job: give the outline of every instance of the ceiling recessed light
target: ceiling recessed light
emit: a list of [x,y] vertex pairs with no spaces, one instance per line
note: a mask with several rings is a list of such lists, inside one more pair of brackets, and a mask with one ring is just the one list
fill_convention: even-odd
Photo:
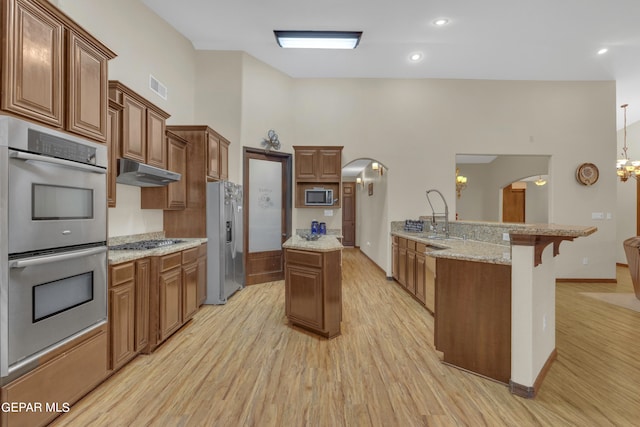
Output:
[[283,31],[273,30],[278,44],[281,48],[300,48],[323,49],[354,49],[358,46],[362,33],[361,31]]
[[409,55],[409,57],[410,61],[414,62],[418,62],[419,61],[423,58],[423,54],[418,52],[416,52]]
[[602,55],[608,52],[608,48],[601,48],[597,53],[598,55]]
[[439,26],[444,26],[448,24],[450,22],[449,19],[444,18],[440,18],[433,21],[434,25]]

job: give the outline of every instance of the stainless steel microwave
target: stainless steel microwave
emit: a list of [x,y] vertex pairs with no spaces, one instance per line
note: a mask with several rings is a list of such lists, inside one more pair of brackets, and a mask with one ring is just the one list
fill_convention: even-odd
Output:
[[334,204],[333,191],[332,189],[316,188],[311,189],[305,189],[305,206],[331,206]]

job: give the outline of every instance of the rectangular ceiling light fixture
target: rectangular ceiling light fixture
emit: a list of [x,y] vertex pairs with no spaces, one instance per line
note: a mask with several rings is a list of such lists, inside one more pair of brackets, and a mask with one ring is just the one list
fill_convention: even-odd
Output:
[[285,31],[273,30],[279,46],[283,48],[331,49],[354,49],[358,46],[362,33],[361,31]]

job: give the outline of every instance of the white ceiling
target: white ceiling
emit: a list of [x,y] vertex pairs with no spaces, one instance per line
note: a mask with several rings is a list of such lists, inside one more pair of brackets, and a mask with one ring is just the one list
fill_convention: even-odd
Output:
[[[244,51],[292,77],[408,78],[498,79],[503,80],[617,80],[616,110],[619,128],[622,122],[621,103],[628,103],[628,123],[640,120],[640,0],[634,0],[395,0],[180,0],[141,0],[190,40],[196,49]],[[345,30],[364,31],[360,45],[353,51],[282,49],[275,42],[272,30]],[[424,56],[419,63],[410,63],[408,55],[420,51]],[[449,18],[450,24],[444,27],[436,27],[432,21],[442,17]],[[603,56],[596,53],[604,46],[610,50]]]

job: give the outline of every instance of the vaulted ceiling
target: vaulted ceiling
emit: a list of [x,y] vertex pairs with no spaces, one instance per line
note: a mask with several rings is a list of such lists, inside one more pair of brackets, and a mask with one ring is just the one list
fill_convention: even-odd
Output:
[[[640,119],[640,0],[616,0],[608,2],[601,0],[395,0],[180,0],[141,0],[191,41],[196,49],[219,50],[242,50],[294,78],[434,78],[524,80],[617,80],[617,102],[618,128],[622,122],[621,103],[629,103],[628,123]],[[362,40],[356,50],[319,50],[281,49],[275,42],[273,30],[363,30]],[[438,26],[433,23],[437,18],[447,18],[448,25]],[[422,54],[420,61],[412,62],[408,57],[413,53]],[[597,54],[603,48],[609,49],[606,53]]]

